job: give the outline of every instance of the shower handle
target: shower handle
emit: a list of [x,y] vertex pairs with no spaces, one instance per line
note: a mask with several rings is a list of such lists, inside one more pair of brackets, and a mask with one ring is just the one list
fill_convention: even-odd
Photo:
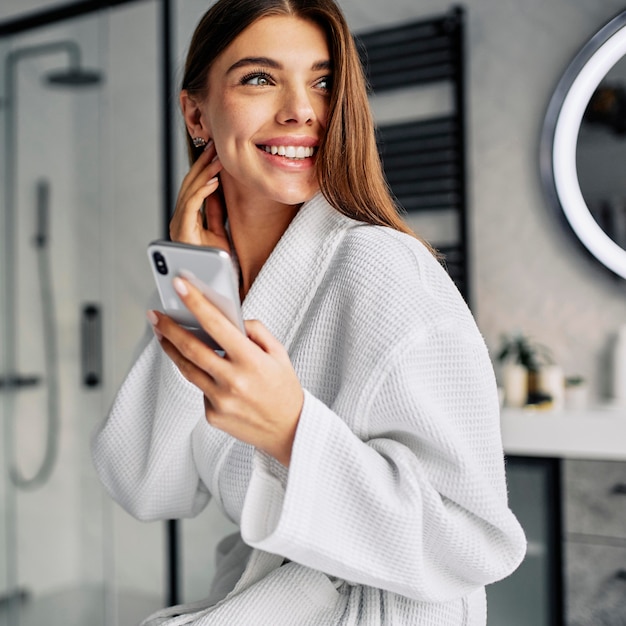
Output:
[[36,375],[28,375],[15,374],[11,375],[0,377],[0,390],[6,390],[11,391],[27,387],[31,387],[39,385],[41,382],[41,377]]
[[94,389],[102,385],[103,368],[102,339],[102,313],[100,305],[96,303],[87,303],[83,305],[81,317],[81,338],[82,350],[81,348],[82,375],[81,375],[83,386]]

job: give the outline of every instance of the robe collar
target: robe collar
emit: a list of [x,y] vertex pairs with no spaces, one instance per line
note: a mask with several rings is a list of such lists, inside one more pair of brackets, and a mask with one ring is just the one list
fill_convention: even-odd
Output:
[[243,302],[242,309],[244,319],[259,319],[281,343],[288,349],[332,258],[333,254],[346,231],[360,223],[345,216],[330,206],[320,192],[301,207],[258,274]]

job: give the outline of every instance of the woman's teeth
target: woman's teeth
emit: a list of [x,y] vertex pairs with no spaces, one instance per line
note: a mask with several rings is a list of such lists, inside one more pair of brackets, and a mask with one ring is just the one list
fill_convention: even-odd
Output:
[[300,159],[312,157],[314,153],[314,147],[294,146],[261,146],[269,154],[283,156],[287,158]]

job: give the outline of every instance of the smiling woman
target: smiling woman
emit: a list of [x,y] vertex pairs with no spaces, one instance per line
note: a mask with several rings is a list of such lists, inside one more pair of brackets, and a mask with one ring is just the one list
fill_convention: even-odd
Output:
[[188,135],[191,167],[182,184],[170,229],[172,238],[183,243],[221,248],[231,254],[237,270],[246,334],[241,334],[193,284],[177,276],[172,283],[181,301],[224,351],[218,354],[162,312],[148,311],[154,332],[122,386],[109,416],[94,438],[94,458],[100,477],[112,495],[132,514],[145,521],[198,515],[212,497],[241,531],[220,543],[217,574],[208,598],[194,605],[169,608],[148,618],[143,624],[368,625],[485,626],[485,586],[511,573],[523,558],[525,538],[507,503],[495,381],[484,342],[460,294],[431,251],[402,222],[386,185],[376,147],[361,65],[343,16],[333,0],[218,0],[201,21],[191,42],[180,99]]

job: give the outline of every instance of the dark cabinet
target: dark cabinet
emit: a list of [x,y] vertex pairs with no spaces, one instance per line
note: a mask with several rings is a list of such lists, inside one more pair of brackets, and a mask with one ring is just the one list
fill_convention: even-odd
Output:
[[527,535],[528,547],[524,561],[511,576],[487,588],[488,610],[488,626],[560,626],[563,622],[562,599],[561,539],[560,472],[561,463],[558,459],[527,457],[507,457],[507,478],[511,508],[518,518]]

